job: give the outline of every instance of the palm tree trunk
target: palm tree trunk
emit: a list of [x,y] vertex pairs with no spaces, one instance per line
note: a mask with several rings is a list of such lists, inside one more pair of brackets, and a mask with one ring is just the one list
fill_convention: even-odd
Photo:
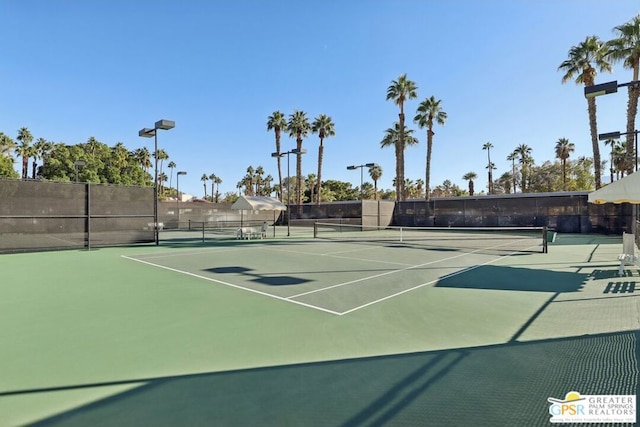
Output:
[[395,184],[396,190],[396,201],[400,201],[401,199],[400,193],[401,189],[399,182],[400,178],[400,143],[398,140],[395,145],[396,165],[396,176],[395,180],[396,180]]
[[596,105],[595,98],[590,98],[587,100],[588,104],[588,113],[589,117],[590,131],[592,143],[595,178],[595,188],[598,189],[601,187],[601,160],[600,156],[598,139],[597,130],[596,109]]
[[430,199],[430,171],[431,167],[432,145],[432,141],[433,133],[430,127],[427,131],[427,149],[426,160],[425,183],[425,199],[428,200]]
[[566,182],[566,160],[564,157],[562,160],[562,165],[563,183],[563,187],[564,191],[567,191]]
[[321,137],[320,142],[318,154],[318,164],[317,181],[317,185],[316,204],[319,205],[321,200],[321,179],[322,175],[321,175],[323,159],[323,154],[324,148],[323,144],[323,140]]
[[399,139],[400,147],[399,154],[400,158],[399,165],[399,171],[400,175],[399,179],[400,193],[400,200],[405,200],[406,197],[405,192],[405,179],[404,166],[405,166],[404,157],[405,145],[404,136],[405,138],[404,131],[405,116],[403,112],[403,107],[401,103],[401,112],[399,115],[399,122],[400,128]]

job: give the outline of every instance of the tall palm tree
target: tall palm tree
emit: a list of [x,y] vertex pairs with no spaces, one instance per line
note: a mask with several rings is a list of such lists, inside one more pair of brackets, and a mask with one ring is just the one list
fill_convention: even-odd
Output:
[[30,145],[34,138],[26,126],[19,129],[17,139],[21,143],[16,151],[17,154],[22,157],[22,179],[26,181],[28,174],[28,162],[31,155]]
[[303,180],[302,175],[302,155],[300,152],[302,149],[303,139],[306,138],[311,127],[305,112],[296,110],[289,116],[289,120],[287,124],[287,129],[290,137],[296,137],[296,147],[298,151],[296,155],[296,202],[301,213],[302,205],[302,184]]
[[474,195],[474,181],[477,177],[476,173],[471,171],[467,173],[461,178],[468,181],[469,195],[472,196]]
[[516,193],[517,177],[515,164],[515,160],[517,160],[518,156],[517,150],[516,152],[515,149],[512,153],[507,156],[507,160],[512,162],[512,183],[513,191],[514,195]]
[[209,178],[207,175],[208,174],[203,174],[200,180],[203,182],[204,192],[204,198],[206,201],[207,193],[207,182]]
[[490,156],[490,149],[494,147],[493,146],[491,142],[486,142],[482,147],[483,150],[487,150],[488,162],[488,167],[487,165],[488,173],[488,190],[489,194],[493,194],[493,188],[492,169],[495,169],[489,166],[493,164],[491,161]]
[[[596,36],[588,36],[585,40],[577,45],[570,48],[568,57],[557,69],[565,72],[562,78],[562,84],[574,79],[576,84],[583,84],[587,87],[594,85],[597,72],[611,72],[612,68],[606,57],[607,49],[604,43]],[[601,163],[597,131],[596,108],[596,103],[594,97],[587,98],[589,121],[595,173],[595,186],[598,190],[601,186]]]
[[397,80],[393,80],[391,84],[387,89],[386,100],[392,100],[399,108],[399,129],[398,142],[396,146],[396,200],[403,200],[404,188],[404,159],[405,137],[405,125],[404,104],[406,100],[417,98],[417,87],[414,81],[408,80],[407,75],[403,73]]
[[521,144],[515,149],[514,153],[517,153],[520,157],[520,163],[522,168],[521,175],[521,190],[524,194],[526,187],[526,181],[527,167],[530,163],[528,159],[532,151],[531,147],[525,144]]
[[[405,125],[402,133],[398,122],[395,122],[393,128],[388,128],[385,130],[385,134],[381,142],[381,148],[392,146],[395,148],[397,160],[399,150],[404,152],[404,147],[411,145],[415,145],[419,143],[418,139],[412,135],[414,131],[411,129],[407,129]],[[400,187],[404,192],[404,182],[402,185],[398,184],[399,178],[396,176],[394,181],[397,192]],[[400,141],[401,133],[403,134],[404,142],[402,151],[399,147],[401,145]],[[403,194],[396,194],[396,200],[403,200],[404,196]],[[398,168],[396,164],[396,172]]]
[[255,190],[255,195],[262,195],[262,191],[261,188],[264,184],[264,179],[263,177],[264,173],[264,169],[262,166],[258,166],[255,170],[254,176]]
[[163,173],[163,161],[169,159],[169,155],[166,151],[162,149],[158,149],[157,152],[158,160],[160,161],[160,165],[158,171],[160,175]]
[[425,197],[428,201],[430,197],[430,181],[431,161],[433,141],[433,127],[434,121],[440,125],[444,125],[447,119],[447,113],[442,110],[441,104],[441,100],[436,100],[434,96],[431,96],[420,103],[418,107],[416,116],[414,118],[414,122],[416,122],[421,129],[427,127],[427,151],[426,156],[425,183]]
[[[614,32],[617,33],[617,38],[607,42],[608,56],[615,62],[622,61],[624,68],[631,69],[633,74],[632,81],[638,81],[640,74],[640,13],[626,23],[614,28]],[[627,155],[627,173],[629,174],[633,172],[635,162],[634,145],[632,138],[635,133],[635,120],[638,109],[638,99],[640,95],[640,86],[636,85],[628,85],[627,124],[626,130],[627,136],[627,141],[626,145]]]
[[221,178],[217,176],[216,176],[214,180],[216,185],[215,199],[215,203],[218,203],[219,201],[219,184],[221,184],[223,182]]
[[612,138],[608,139],[604,141],[605,146],[610,145],[611,147],[610,160],[609,158],[610,164],[610,182],[614,182],[614,164],[613,160],[614,156],[614,150],[617,140]]
[[377,181],[381,178],[383,171],[380,165],[376,164],[372,165],[374,166],[369,167],[369,174],[374,183],[375,200],[377,200],[378,196]]
[[321,113],[313,122],[311,126],[311,131],[318,134],[320,141],[318,152],[318,154],[317,193],[317,204],[319,205],[321,201],[321,185],[323,153],[324,149],[323,142],[326,137],[335,136],[334,122],[333,124],[331,117]]
[[567,189],[566,182],[566,162],[569,157],[571,153],[575,151],[575,145],[566,138],[560,138],[556,143],[555,148],[555,152],[556,158],[560,159],[562,164],[563,188],[566,192]]
[[494,185],[492,176],[493,170],[496,170],[497,168],[493,162],[489,162],[487,166],[485,167],[488,171],[489,180],[490,180],[487,187],[489,193],[487,194],[493,194]]
[[211,199],[212,203],[214,201],[213,196],[215,194],[216,179],[217,177],[215,173],[211,173],[213,174],[209,175],[209,179],[211,182]]
[[173,172],[177,165],[176,164],[174,161],[170,161],[168,164],[168,168],[171,170],[170,174],[169,183],[170,183],[169,187],[172,188],[172,180]]
[[[268,117],[267,126],[267,131],[273,130],[275,134],[276,153],[281,153],[281,148],[280,139],[282,130],[287,130],[287,122],[285,116],[282,112],[278,111],[274,111],[271,116]],[[282,187],[281,157],[277,155],[277,161],[279,185],[281,189]],[[282,195],[280,192],[279,198],[282,203]]]

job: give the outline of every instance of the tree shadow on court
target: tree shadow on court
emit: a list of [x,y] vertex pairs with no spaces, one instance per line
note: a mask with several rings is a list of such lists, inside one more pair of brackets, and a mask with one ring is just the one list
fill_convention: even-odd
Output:
[[469,269],[460,273],[442,278],[436,283],[434,287],[443,287],[473,289],[483,289],[517,291],[550,292],[576,292],[580,290],[589,278],[588,274],[537,269],[532,269],[508,266],[484,265]]
[[293,276],[283,275],[268,275],[256,273],[253,273],[254,269],[238,266],[229,266],[227,267],[220,267],[204,269],[203,271],[211,272],[217,274],[238,274],[251,277],[250,281],[260,284],[271,286],[280,286],[299,285],[305,283],[311,282],[311,280]]
[[547,426],[550,419],[548,397],[563,398],[570,390],[586,394],[638,395],[638,359],[640,355],[640,331],[623,332],[455,349],[223,372],[135,379],[94,384],[73,385],[41,389],[0,392],[0,398],[37,393],[43,394],[127,384],[145,384],[127,391],[41,420],[34,426],[210,425],[221,426],[385,426],[389,425],[478,426]]

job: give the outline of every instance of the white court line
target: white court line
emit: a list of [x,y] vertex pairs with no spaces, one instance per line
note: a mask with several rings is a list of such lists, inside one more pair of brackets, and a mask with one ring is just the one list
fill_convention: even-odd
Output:
[[197,255],[213,253],[237,251],[241,250],[241,248],[236,248],[232,249],[226,248],[211,248],[207,250],[194,251],[178,252],[174,252],[163,254],[151,253],[141,254],[135,255],[139,257],[144,257],[144,259],[148,259],[165,258],[179,256],[193,255]]
[[[434,264],[462,257],[481,251],[489,249],[494,249],[514,242],[510,242],[490,247],[484,248],[446,258],[436,260],[416,265],[412,265],[402,269],[394,270],[346,282],[318,289],[295,295],[290,296],[287,298],[294,298],[327,290],[375,278],[408,270],[422,267],[427,265]],[[511,253],[495,259],[498,259],[520,252],[521,251],[515,251]]]
[[335,255],[336,252],[323,253],[319,253],[299,251],[280,249],[268,248],[269,250],[282,252],[307,255],[318,256],[332,257],[340,259],[350,260],[354,260],[368,262],[379,264],[380,263],[396,265],[406,266],[410,266],[414,264],[387,261],[353,257],[347,257],[343,256]]
[[403,294],[432,284],[439,281],[473,270],[482,266],[490,264],[514,254],[522,252],[523,251],[515,251],[513,252],[502,256],[478,265],[472,266],[462,270],[437,278],[433,280],[416,286],[387,296],[370,302],[343,312],[339,313],[340,316],[348,314],[361,309],[398,296]]
[[336,315],[340,315],[341,313],[331,310],[297,301],[290,300],[286,298],[237,285],[189,272],[180,270],[165,266],[134,258],[123,255],[121,257],[129,260],[138,262],[160,268],[179,273],[205,280],[254,293],[273,298],[279,300],[300,305],[305,307],[314,309]]

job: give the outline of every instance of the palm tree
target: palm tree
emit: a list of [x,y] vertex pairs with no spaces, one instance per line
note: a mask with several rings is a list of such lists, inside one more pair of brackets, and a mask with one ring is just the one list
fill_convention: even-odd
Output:
[[[274,111],[272,115],[268,117],[267,126],[267,131],[274,130],[275,135],[276,153],[280,153],[281,151],[280,139],[282,130],[286,130],[287,126],[285,115],[279,111]],[[277,156],[277,161],[278,173],[279,185],[281,189],[282,187],[281,156]],[[279,198],[282,203],[282,194],[280,192]]]
[[160,165],[158,171],[160,175],[163,173],[163,160],[165,160],[169,159],[169,156],[166,151],[162,149],[158,149],[157,152],[158,159],[156,159],[160,161]]
[[619,179],[624,177],[626,169],[627,171],[626,141],[623,142],[617,141],[613,149],[612,158],[612,162],[615,168],[616,172],[616,178]]
[[204,198],[206,201],[207,193],[207,182],[209,178],[207,175],[208,174],[203,174],[201,178],[202,183],[203,181],[204,193]]
[[556,158],[560,159],[562,163],[563,189],[567,192],[566,179],[566,161],[570,156],[571,153],[575,151],[575,147],[573,143],[570,143],[567,138],[561,138],[556,142],[555,151]]
[[171,161],[168,164],[168,168],[171,170],[169,179],[170,185],[169,187],[172,188],[172,181],[173,171],[176,167],[177,166],[175,162]]
[[263,177],[264,173],[264,169],[262,166],[258,166],[255,170],[254,176],[255,188],[255,195],[262,195],[262,191],[261,188],[264,184],[264,180]]
[[442,100],[436,100],[434,96],[431,97],[424,100],[419,106],[414,120],[421,129],[427,127],[427,149],[426,158],[425,183],[425,197],[428,201],[430,197],[430,180],[431,162],[433,139],[434,134],[433,129],[434,119],[437,124],[444,125],[447,119],[447,113],[443,111],[440,104]]
[[[617,33],[618,37],[608,42],[607,41],[608,55],[614,62],[622,61],[624,68],[631,69],[633,74],[632,81],[637,81],[640,76],[640,13],[630,21],[613,29]],[[638,109],[638,99],[640,95],[640,86],[636,84],[628,85],[627,124],[626,130],[627,138],[627,174],[632,173],[634,168],[634,159],[637,153],[634,154],[634,147],[632,135],[635,135],[635,119]]]
[[15,151],[16,145],[12,138],[5,134],[0,131],[0,155],[6,155],[13,160],[12,153],[14,149]]
[[289,116],[289,120],[287,124],[287,128],[290,137],[296,137],[296,147],[298,151],[296,155],[296,202],[300,212],[302,208],[302,181],[303,183],[302,174],[302,152],[301,154],[303,140],[308,134],[311,127],[305,112],[296,110]]
[[375,200],[377,200],[378,196],[377,181],[381,178],[383,171],[380,165],[376,164],[372,165],[374,166],[369,167],[369,174],[374,183]]
[[532,151],[531,147],[525,144],[521,144],[515,149],[514,153],[517,153],[520,157],[520,164],[522,165],[521,178],[521,190],[523,194],[525,191],[526,180],[527,166],[530,162],[528,160]]
[[487,150],[488,160],[488,167],[487,165],[488,173],[488,190],[489,194],[493,194],[493,187],[492,170],[496,168],[489,167],[491,166],[489,165],[493,165],[490,158],[490,149],[494,147],[493,146],[491,142],[487,142],[483,145],[482,150]]
[[152,164],[150,160],[151,159],[151,155],[149,151],[145,146],[134,151],[134,158],[136,160],[148,175],[148,169],[151,168]]
[[396,200],[402,200],[404,192],[404,159],[405,137],[405,125],[404,104],[406,100],[417,98],[417,87],[415,82],[407,79],[407,74],[402,74],[397,80],[393,80],[391,84],[387,89],[386,100],[392,100],[399,108],[399,131],[398,140],[396,146]]
[[[505,193],[509,195],[510,191],[511,185],[513,178],[512,174],[509,172],[505,172],[498,178],[498,182],[502,187],[503,188]],[[513,186],[515,193],[515,183]]]
[[516,192],[517,176],[516,172],[515,161],[518,157],[518,153],[514,150],[506,159],[512,162],[512,181],[513,193],[515,194]]
[[488,169],[488,173],[490,181],[489,182],[487,187],[489,192],[488,194],[492,194],[493,192],[494,185],[492,177],[492,172],[497,169],[497,168],[493,162],[489,162],[487,166],[484,168]]
[[[412,135],[414,131],[411,129],[407,129],[405,125],[402,133],[400,130],[399,123],[395,122],[393,128],[389,128],[385,130],[385,134],[381,142],[381,148],[391,146],[395,147],[396,155],[396,160],[398,157],[398,153],[400,145],[401,132],[404,136],[404,142],[402,151],[404,151],[404,147],[411,145],[415,145],[419,143],[418,139]],[[395,182],[396,192],[400,187],[404,192],[404,184],[398,184],[399,179],[396,175],[394,182]],[[400,194],[396,194],[396,200],[403,200],[404,195]],[[398,167],[396,163],[396,171],[398,171]]]
[[321,201],[321,185],[323,153],[324,148],[323,143],[324,139],[331,136],[335,136],[334,124],[332,121],[331,117],[321,113],[314,121],[311,126],[311,131],[318,134],[320,141],[318,155],[317,192],[317,204],[319,205]]
[[33,139],[33,137],[27,127],[23,127],[19,129],[17,139],[20,143],[20,145],[15,152],[22,157],[22,179],[25,180],[27,179],[28,162],[31,155],[30,145]]
[[246,169],[246,173],[244,177],[242,182],[245,187],[245,195],[249,196],[253,196],[254,194],[254,184],[256,175],[255,174],[255,169],[251,166],[250,166]]
[[221,178],[217,176],[216,175],[214,180],[216,185],[215,199],[215,203],[218,203],[219,201],[219,184],[221,184],[223,182]]
[[37,161],[39,159],[43,159],[43,162],[50,150],[51,150],[52,144],[48,142],[45,138],[38,138],[34,144],[33,149],[32,177],[32,179],[36,179]]
[[467,173],[461,178],[468,181],[469,195],[472,196],[474,195],[474,184],[473,180],[477,178],[477,174],[476,173],[471,171]]
[[317,181],[317,177],[315,174],[311,173],[307,175],[306,182],[307,187],[308,185],[309,191],[309,203],[313,203],[314,199],[314,189],[315,189],[318,182]]
[[614,182],[614,164],[613,160],[614,156],[614,150],[617,140],[612,138],[608,139],[604,141],[605,146],[610,145],[611,147],[610,160],[609,158],[610,164],[610,182]]
[[[558,69],[565,72],[562,78],[562,83],[565,83],[575,78],[576,84],[583,84],[587,87],[594,85],[597,72],[596,67],[601,72],[611,72],[612,68],[605,55],[607,49],[603,42],[596,36],[588,36],[584,41],[573,47],[569,50],[568,59],[562,62]],[[596,103],[594,97],[587,98],[589,119],[595,174],[595,186],[598,190],[601,186],[601,162],[599,148],[597,129],[596,110]]]
[[214,201],[213,196],[215,194],[216,194],[214,190],[215,190],[216,180],[217,177],[215,173],[211,173],[213,174],[209,175],[209,179],[211,180],[211,199],[212,203]]

